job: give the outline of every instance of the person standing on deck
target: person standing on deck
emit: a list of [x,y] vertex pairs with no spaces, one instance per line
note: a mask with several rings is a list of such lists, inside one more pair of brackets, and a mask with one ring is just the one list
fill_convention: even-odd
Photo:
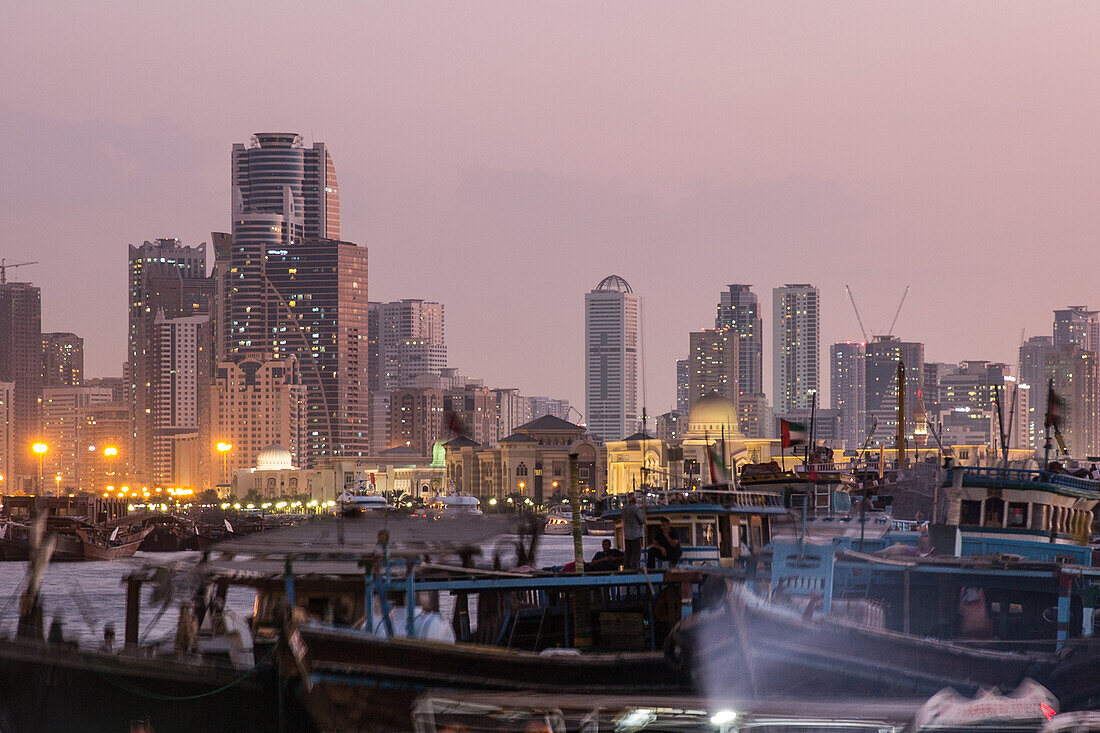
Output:
[[644,511],[637,503],[637,499],[635,493],[630,493],[627,497],[627,503],[622,510],[623,534],[625,549],[625,556],[624,569],[639,569],[641,548],[645,530],[646,516]]

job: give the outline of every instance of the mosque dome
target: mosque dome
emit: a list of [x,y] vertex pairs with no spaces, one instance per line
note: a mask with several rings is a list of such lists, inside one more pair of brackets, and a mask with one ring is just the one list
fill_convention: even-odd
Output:
[[712,433],[720,432],[725,429],[729,435],[738,432],[739,420],[736,407],[731,401],[716,392],[713,392],[702,397],[691,406],[688,417],[688,431],[701,433],[707,431]]
[[258,454],[256,460],[256,468],[259,470],[280,470],[293,469],[293,458],[291,453],[283,446],[276,444],[272,444],[262,449]]

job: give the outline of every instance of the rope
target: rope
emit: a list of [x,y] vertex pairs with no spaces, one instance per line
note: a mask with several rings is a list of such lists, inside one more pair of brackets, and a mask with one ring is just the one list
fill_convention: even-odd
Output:
[[225,691],[241,683],[250,676],[264,663],[268,660],[277,648],[278,644],[272,646],[266,655],[244,674],[235,680],[211,691],[194,695],[182,696],[163,695],[147,691],[110,678],[105,674],[96,672],[106,681],[126,691],[152,699],[164,701],[189,701],[212,696]]

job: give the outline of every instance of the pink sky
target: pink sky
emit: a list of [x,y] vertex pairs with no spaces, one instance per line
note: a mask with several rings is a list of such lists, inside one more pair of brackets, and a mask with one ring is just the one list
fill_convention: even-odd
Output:
[[256,130],[293,130],[330,145],[340,179],[344,237],[370,247],[372,301],[421,296],[446,303],[451,364],[492,384],[572,399],[583,410],[583,293],[612,271],[623,275],[645,299],[648,401],[654,414],[672,406],[675,359],[686,354],[689,330],[712,325],[717,294],[728,282],[753,282],[762,299],[768,336],[772,286],[810,281],[822,288],[822,344],[860,336],[842,285],[850,282],[871,331],[887,326],[906,283],[913,287],[894,332],[925,343],[928,360],[1015,360],[1020,334],[1048,334],[1052,309],[1074,303],[1100,307],[1093,255],[1100,219],[1095,201],[1100,173],[1099,5],[1092,3],[593,3],[402,3],[26,3],[6,9],[7,36],[0,50],[0,128],[6,142],[0,170],[0,256],[43,263],[10,274],[43,286],[44,330],[74,331],[86,338],[88,375],[120,375],[125,352],[126,244],[168,235],[196,243],[229,226],[229,148]]

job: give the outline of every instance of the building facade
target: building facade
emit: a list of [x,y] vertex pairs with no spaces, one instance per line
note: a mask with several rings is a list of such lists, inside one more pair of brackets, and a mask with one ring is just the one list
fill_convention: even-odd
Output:
[[676,361],[676,411],[686,414],[691,404],[690,391],[690,385],[691,361],[688,357],[687,359],[680,359]]
[[728,329],[736,333],[738,340],[738,386],[741,394],[756,394],[763,393],[763,327],[757,295],[751,291],[751,285],[739,284],[731,284],[726,291],[721,293],[715,324],[715,329]]
[[44,387],[82,387],[84,359],[84,339],[72,333],[42,333],[42,355],[43,373],[42,378]]
[[41,298],[39,288],[28,283],[0,283],[0,382],[15,383],[12,398],[12,437],[13,449],[12,470],[5,480],[10,491],[27,488],[37,476],[37,462],[29,447],[39,438],[40,421],[39,402],[41,395],[42,371]]
[[735,332],[729,329],[708,329],[703,331],[690,333],[689,338],[690,369],[689,374],[689,397],[692,404],[705,395],[716,392],[737,405],[740,391],[738,387],[739,361],[738,357],[739,337]]
[[1068,306],[1067,308],[1054,311],[1053,332],[1053,345],[1056,350],[1068,345],[1075,345],[1084,350],[1100,354],[1100,311],[1090,310],[1085,306]]
[[129,399],[132,409],[132,435],[127,447],[134,479],[145,484],[155,484],[155,426],[158,419],[154,402],[161,388],[157,381],[162,369],[155,334],[157,316],[169,319],[210,315],[213,302],[214,280],[206,275],[206,243],[188,247],[176,239],[158,239],[129,247],[129,279],[128,354],[127,367]]
[[0,477],[0,496],[10,493],[9,489],[14,490],[14,454],[15,450],[14,435],[14,394],[15,386],[13,382],[0,382]]
[[616,274],[605,278],[590,292],[585,295],[585,363],[586,397],[585,417],[589,433],[602,440],[616,440],[633,433],[638,425],[638,406],[637,402],[639,331],[639,298],[624,279]]
[[111,402],[113,395],[109,389],[93,387],[48,387],[43,389],[41,438],[49,447],[43,458],[43,475],[46,491],[66,493],[84,489],[81,468],[87,465],[91,445],[84,433],[84,412],[89,408]]
[[844,448],[859,449],[864,442],[868,426],[866,416],[866,374],[865,343],[845,341],[833,344],[830,349],[830,391],[833,409],[838,412],[839,418],[838,439],[843,442]]
[[898,431],[898,385],[897,370],[899,362],[904,363],[905,389],[905,426],[904,433],[908,440],[912,440],[915,427],[914,415],[918,404],[917,396],[922,390],[924,370],[924,345],[918,342],[904,342],[892,335],[874,337],[870,344],[866,344],[866,386],[867,432],[872,434],[871,445],[896,447]]
[[1025,417],[1029,430],[1029,446],[1038,451],[1043,449],[1045,437],[1044,421],[1047,409],[1048,386],[1047,365],[1050,357],[1055,351],[1052,336],[1038,336],[1030,338],[1019,347],[1019,382],[1031,386],[1029,407]]
[[[1063,402],[1061,433],[1071,456],[1080,459],[1100,454],[1100,411],[1098,407],[1097,372],[1097,357],[1095,353],[1071,343],[1054,350],[1047,358],[1046,375],[1049,384],[1053,383],[1053,389]],[[1057,442],[1052,438],[1051,458],[1059,454]]]
[[820,327],[819,296],[817,288],[808,284],[789,284],[773,289],[773,409],[776,414],[810,409],[813,395],[820,389],[820,368],[819,339]]
[[212,361],[212,336],[210,315],[201,315],[169,318],[159,311],[154,323],[155,350],[157,367],[154,378],[153,413],[153,481],[157,487],[188,487],[198,490],[209,488],[210,452],[195,446],[210,446],[210,396]]
[[224,361],[217,364],[211,389],[211,442],[229,444],[233,448],[219,454],[212,444],[209,448],[211,459],[211,485],[227,483],[236,470],[243,467],[253,467],[261,450],[270,445],[282,445],[290,452],[295,465],[300,465],[306,448],[306,389],[299,374],[297,358],[292,355],[279,359],[258,355],[234,361]]

